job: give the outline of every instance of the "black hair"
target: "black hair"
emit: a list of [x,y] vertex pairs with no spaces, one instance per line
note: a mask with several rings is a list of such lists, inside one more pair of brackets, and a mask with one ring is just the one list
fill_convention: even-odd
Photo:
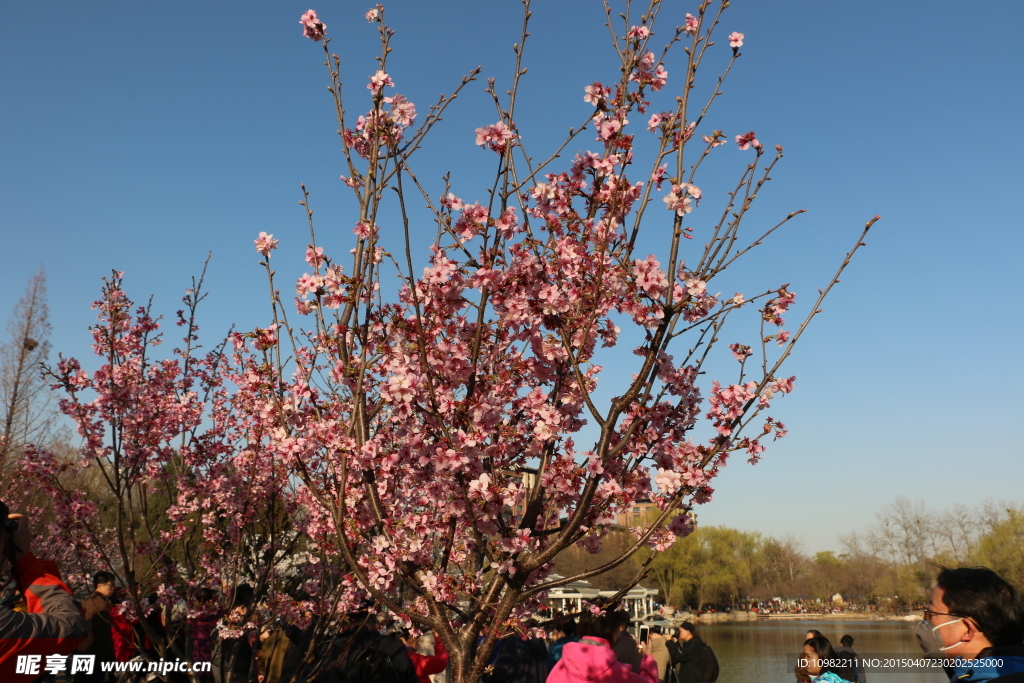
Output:
[[840,642],[841,646],[846,647],[852,647],[854,643],[853,637],[849,635],[845,635],[841,637]]
[[663,632],[663,628],[659,625],[655,625],[650,627],[649,632],[652,634],[661,635]]
[[685,621],[679,626],[680,630],[684,630],[688,631],[692,635],[696,635],[696,628],[693,622]]
[[115,584],[115,577],[111,572],[105,571],[98,571],[93,576],[93,582],[94,588],[104,583]]
[[810,629],[805,632],[812,634],[812,637],[819,638],[825,638],[825,636],[819,631],[814,629]]
[[631,618],[629,612],[620,608],[613,612],[609,610],[608,615],[611,619],[614,627],[616,629],[620,628],[629,624]]
[[576,635],[577,629],[576,619],[568,618],[557,623],[557,627],[567,636],[572,637]]
[[549,623],[549,631],[559,631],[565,635],[571,637],[576,635],[577,626],[575,620],[569,617],[560,616]]
[[217,595],[215,591],[208,587],[201,587],[195,594],[196,601],[201,602],[207,602],[216,599]]
[[248,583],[244,583],[238,585],[235,589],[232,596],[231,605],[232,608],[236,608],[242,606],[249,607],[253,601],[255,594],[253,589]]
[[582,638],[590,636],[604,639],[611,642],[615,634],[616,626],[612,614],[607,614],[603,616],[593,614],[588,612],[580,616],[577,627],[577,635]]
[[[804,641],[804,646],[810,646],[820,660],[830,661],[834,662],[839,659],[830,642],[826,637],[819,635],[808,639]],[[828,667],[822,667],[823,670],[832,671],[835,673],[835,669]]]
[[942,601],[954,616],[971,619],[993,646],[1016,645],[1024,641],[1024,606],[1015,588],[991,570],[985,567],[961,568],[953,569],[942,567],[937,578],[937,586],[944,591]]
[[9,507],[2,501],[0,501],[0,531],[7,534],[12,534],[17,530],[18,526],[17,520],[9,519],[10,511]]

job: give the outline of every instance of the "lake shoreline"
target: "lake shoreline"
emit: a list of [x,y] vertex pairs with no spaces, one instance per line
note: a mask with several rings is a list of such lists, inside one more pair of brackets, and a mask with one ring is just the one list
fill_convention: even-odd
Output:
[[[889,615],[874,613],[852,612],[829,613],[783,614],[766,615],[750,612],[730,612],[728,613],[711,613],[698,616],[690,614],[682,614],[683,620],[705,625],[720,623],[731,623],[755,621],[872,621],[880,622],[895,621],[920,621],[924,616],[920,613],[912,613],[905,615]],[[678,621],[680,617],[673,617],[672,621]]]

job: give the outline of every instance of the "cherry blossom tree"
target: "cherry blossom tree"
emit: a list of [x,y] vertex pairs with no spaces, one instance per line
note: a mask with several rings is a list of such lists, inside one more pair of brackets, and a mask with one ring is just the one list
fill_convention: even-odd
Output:
[[[376,72],[368,77],[369,108],[353,121],[343,106],[340,57],[331,52],[328,28],[312,9],[300,19],[305,36],[322,45],[348,171],[342,178],[358,203],[350,261],[333,257],[318,239],[307,191],[302,195],[311,233],[305,255],[310,270],[297,279],[294,304],[281,297],[270,258],[279,241],[263,232],[255,242],[271,283],[273,322],[246,339],[253,365],[271,374],[240,389],[266,421],[266,447],[301,480],[305,533],[347,572],[337,604],[342,611],[365,596],[419,628],[435,630],[450,651],[455,682],[478,681],[499,638],[523,629],[522,620],[552,588],[616,567],[645,546],[663,550],[693,529],[693,507],[711,499],[713,479],[734,452],[753,462],[787,429],[765,411],[795,385],[780,369],[875,219],[868,224],[802,321],[788,326],[785,320],[797,294],[779,282],[751,294],[719,295],[727,272],[800,211],[748,234],[739,227],[782,156],[782,147],[767,150],[752,131],[737,134],[739,178],[721,207],[703,207],[702,165],[711,155],[728,153],[729,135],[707,123],[720,86],[740,56],[745,36],[733,31],[725,48],[712,41],[729,3],[702,2],[689,14],[676,14],[677,28],[654,32],[665,3],[652,0],[637,20],[604,6],[622,72],[612,80],[583,87],[586,118],[550,156],[533,157],[515,123],[531,7],[528,0],[507,97],[488,81],[498,120],[475,129],[475,143],[493,156],[495,182],[483,196],[459,196],[450,183],[435,197],[415,175],[416,151],[475,71],[422,117],[387,71],[393,35],[380,4],[365,15],[379,32],[382,48]],[[575,576],[552,577],[553,559],[575,544],[597,551],[616,514],[644,498],[656,501],[661,513],[632,529],[634,542],[612,562]],[[754,319],[754,330],[729,333],[736,370],[710,383],[702,378],[718,357],[727,319]],[[711,50],[730,49],[731,57],[710,93],[699,94],[694,79]],[[597,387],[607,363],[631,359],[634,373],[613,398],[601,399]],[[420,274],[410,234],[427,220],[436,227],[437,237]],[[686,63],[671,92],[665,56],[681,49]],[[592,146],[562,166],[560,154],[573,142]],[[640,241],[658,243],[656,254],[639,252]],[[428,215],[414,214],[413,203],[426,203]]]
[[[237,585],[249,583],[263,602],[264,610],[229,615],[222,627],[223,635],[254,630],[266,619],[268,611],[295,615],[298,604],[280,605],[281,570],[300,549],[294,522],[298,507],[287,465],[263,448],[265,420],[253,414],[245,384],[258,375],[244,358],[231,355],[227,342],[202,354],[195,311],[202,298],[202,277],[194,281],[175,322],[185,331],[181,344],[164,359],[155,355],[164,340],[159,321],[146,306],[135,307],[122,288],[122,274],[116,272],[105,282],[101,298],[95,303],[99,321],[92,329],[93,347],[102,364],[88,373],[77,359],[61,359],[49,375],[65,395],[60,409],[73,420],[84,442],[76,463],[30,446],[20,464],[20,476],[48,494],[56,520],[39,531],[50,551],[63,546],[62,565],[101,568],[114,572],[127,594],[126,616],[138,624],[161,658],[189,660],[187,639],[174,639],[142,618],[161,609],[166,621],[188,630],[198,590],[212,588],[219,592],[223,609]],[[98,491],[81,487],[73,472],[95,471]]]
[[[103,365],[90,375],[73,359],[62,360],[53,375],[68,397],[62,405],[85,439],[82,462],[101,471],[116,508],[111,539],[87,528],[96,506],[60,483],[56,463],[37,450],[33,466],[66,520],[92,532],[92,548],[126,580],[137,615],[146,611],[142,592],[156,585],[166,607],[212,581],[236,584],[245,574],[265,603],[289,604],[272,576],[285,553],[301,558],[305,589],[326,616],[347,612],[367,599],[418,629],[431,629],[446,643],[456,683],[478,682],[500,637],[525,631],[524,620],[553,588],[615,568],[644,548],[662,551],[694,529],[694,507],[711,499],[715,477],[734,453],[755,464],[787,428],[767,412],[795,383],[781,368],[876,219],[870,220],[802,321],[786,324],[797,294],[779,280],[750,293],[721,296],[729,273],[744,269],[760,245],[801,211],[750,231],[740,228],[782,157],[782,147],[768,149],[751,130],[727,134],[709,123],[721,86],[740,56],[747,36],[735,31],[715,43],[728,2],[701,1],[689,14],[653,0],[637,18],[628,1],[619,21],[608,1],[604,8],[621,70],[609,81],[581,84],[581,119],[558,148],[534,157],[516,123],[531,5],[527,0],[508,93],[487,81],[497,120],[476,127],[474,141],[494,161],[494,184],[478,197],[459,192],[449,177],[436,193],[415,172],[421,144],[478,70],[421,114],[387,71],[393,33],[379,4],[365,15],[382,40],[377,69],[367,78],[365,111],[353,120],[343,105],[340,65],[325,24],[312,9],[300,17],[303,35],[322,46],[347,169],[342,179],[358,205],[341,241],[315,230],[309,194],[302,188],[310,235],[294,301],[281,294],[271,258],[279,239],[262,232],[254,242],[268,277],[272,317],[265,327],[231,335],[226,345],[199,355],[194,318],[200,287],[195,284],[177,321],[186,331],[183,345],[163,360],[154,359],[159,325],[146,306],[133,312],[117,273],[106,284],[93,334]],[[632,541],[607,563],[571,576],[551,575],[557,555],[576,545],[597,553],[617,515],[642,499],[654,500],[659,511],[630,529]],[[728,153],[737,159],[738,178],[714,209],[703,184],[706,159]],[[696,75],[716,50],[729,59],[708,93],[697,88]],[[629,370],[613,395],[597,390],[609,363]],[[437,230],[428,254],[418,254],[411,236],[426,224]],[[683,68],[669,73],[666,57],[681,51]],[[572,144],[590,146],[565,163],[561,155]]]

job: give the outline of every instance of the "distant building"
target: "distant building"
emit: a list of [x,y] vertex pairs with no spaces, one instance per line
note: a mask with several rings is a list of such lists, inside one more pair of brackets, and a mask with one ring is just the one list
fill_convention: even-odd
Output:
[[520,519],[525,512],[529,493],[536,484],[539,471],[535,468],[521,467],[514,471],[510,470],[500,470],[499,474],[507,478],[513,482],[523,485],[526,495],[520,503],[514,506],[509,508],[505,516],[508,517],[510,512]]
[[648,515],[651,511],[660,512],[657,504],[649,500],[642,500],[634,502],[633,506],[628,510],[621,511],[617,514],[615,523],[623,527],[633,527],[642,524],[648,517]]
[[[595,588],[587,580],[578,580],[563,586],[557,587],[548,592],[547,604],[550,609],[566,613],[583,612],[586,608],[585,603],[593,603],[608,599],[616,595],[617,591],[613,590],[601,591]],[[654,611],[654,604],[659,590],[638,585],[625,594],[620,601],[635,621]],[[548,580],[562,578],[557,575],[552,574]]]

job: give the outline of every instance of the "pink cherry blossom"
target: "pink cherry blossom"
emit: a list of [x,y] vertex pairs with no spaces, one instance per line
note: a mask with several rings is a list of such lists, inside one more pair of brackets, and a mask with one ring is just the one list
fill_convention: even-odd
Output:
[[761,145],[760,143],[756,138],[754,130],[747,132],[749,133],[737,135],[735,140],[740,150],[748,150],[751,146],[758,149]]
[[673,518],[668,527],[671,532],[679,538],[683,538],[692,533],[695,527],[694,521],[688,513],[681,513]]
[[761,458],[760,454],[765,451],[765,447],[756,439],[752,440],[751,439],[746,447],[747,452],[749,456],[748,461],[751,464],[757,464]]
[[657,168],[651,177],[651,182],[655,185],[658,190],[661,190],[663,184],[669,177],[667,171],[667,164],[663,164]]
[[372,228],[367,224],[362,221],[358,222],[353,230],[354,234],[361,238],[366,239],[377,234],[378,230],[376,224]]
[[692,198],[688,197],[679,185],[673,185],[670,193],[663,198],[666,208],[672,211],[675,211],[677,215],[682,216],[693,211]]
[[516,137],[514,132],[507,127],[504,122],[500,121],[489,126],[480,127],[475,130],[477,145],[489,147],[492,151],[503,153],[507,148],[509,142]]
[[791,304],[795,301],[796,293],[788,290],[788,285],[785,285],[778,290],[778,296],[770,300],[762,310],[762,317],[765,321],[780,327],[785,324],[781,314],[786,312]]
[[653,255],[649,255],[646,260],[634,260],[634,266],[633,271],[636,278],[636,283],[638,287],[651,297],[658,298],[668,285],[668,281],[666,273],[661,269],[660,264]]
[[650,29],[646,26],[632,26],[628,32],[627,37],[632,39],[639,40],[645,39],[651,35]]
[[303,26],[303,35],[315,41],[319,41],[324,38],[326,27],[324,23],[319,20],[315,11],[311,9],[302,15],[299,21]]
[[701,192],[700,188],[691,184],[684,183],[680,184],[673,184],[671,191],[663,200],[669,210],[673,210],[680,216],[692,212],[695,200],[698,204],[701,197]]
[[733,32],[727,37],[730,42],[730,46],[735,49],[743,46],[744,34],[737,32]]
[[606,88],[600,82],[594,82],[593,84],[585,86],[585,92],[584,101],[596,106],[608,96],[611,92],[610,88]]
[[723,132],[719,130],[715,130],[711,136],[702,135],[702,139],[711,149],[725,144],[726,138]]
[[743,362],[753,354],[752,350],[749,346],[736,343],[728,345],[734,356],[738,361]]
[[673,185],[671,193],[665,196],[662,200],[669,211],[675,211],[677,215],[684,216],[693,210],[693,201],[683,193],[679,185]]
[[702,296],[706,290],[706,283],[702,280],[696,277],[692,277],[685,280],[685,284],[687,289],[687,293],[691,296],[698,297]]
[[379,94],[384,87],[393,87],[394,83],[387,73],[381,70],[377,70],[374,75],[370,77],[370,83],[366,86],[374,94]]
[[629,121],[621,117],[601,114],[597,114],[592,120],[597,129],[597,140],[605,142],[609,142],[618,135]]
[[416,116],[416,109],[414,104],[410,102],[401,94],[397,94],[391,97],[385,98],[385,102],[391,105],[389,113],[392,120],[397,126],[406,127],[412,124]]
[[686,15],[684,24],[681,28],[682,32],[688,35],[693,35],[697,32],[698,26],[698,19],[691,14],[687,13]]
[[269,256],[270,251],[276,249],[278,244],[278,240],[274,239],[273,235],[265,232],[260,232],[259,236],[255,241],[255,245],[257,252],[265,256]]
[[668,73],[664,66],[659,64],[656,68],[650,80],[652,90],[659,91],[667,84]]
[[377,21],[379,17],[379,8],[375,7],[366,12],[365,17],[366,20],[371,23]]
[[325,260],[323,248],[310,245],[306,249],[305,259],[308,264],[314,267],[318,267],[323,264]]
[[259,350],[266,350],[277,344],[277,338],[275,332],[278,326],[275,324],[265,329],[257,329],[255,332],[255,339],[254,346]]
[[441,199],[441,203],[445,206],[456,211],[460,210],[464,207],[462,200],[454,195],[455,194],[449,192],[446,196]]
[[651,89],[655,91],[661,90],[665,85],[667,81],[668,73],[662,64],[655,65],[656,56],[651,52],[646,52],[637,63],[637,68],[630,75],[630,80],[645,85],[650,85]]

